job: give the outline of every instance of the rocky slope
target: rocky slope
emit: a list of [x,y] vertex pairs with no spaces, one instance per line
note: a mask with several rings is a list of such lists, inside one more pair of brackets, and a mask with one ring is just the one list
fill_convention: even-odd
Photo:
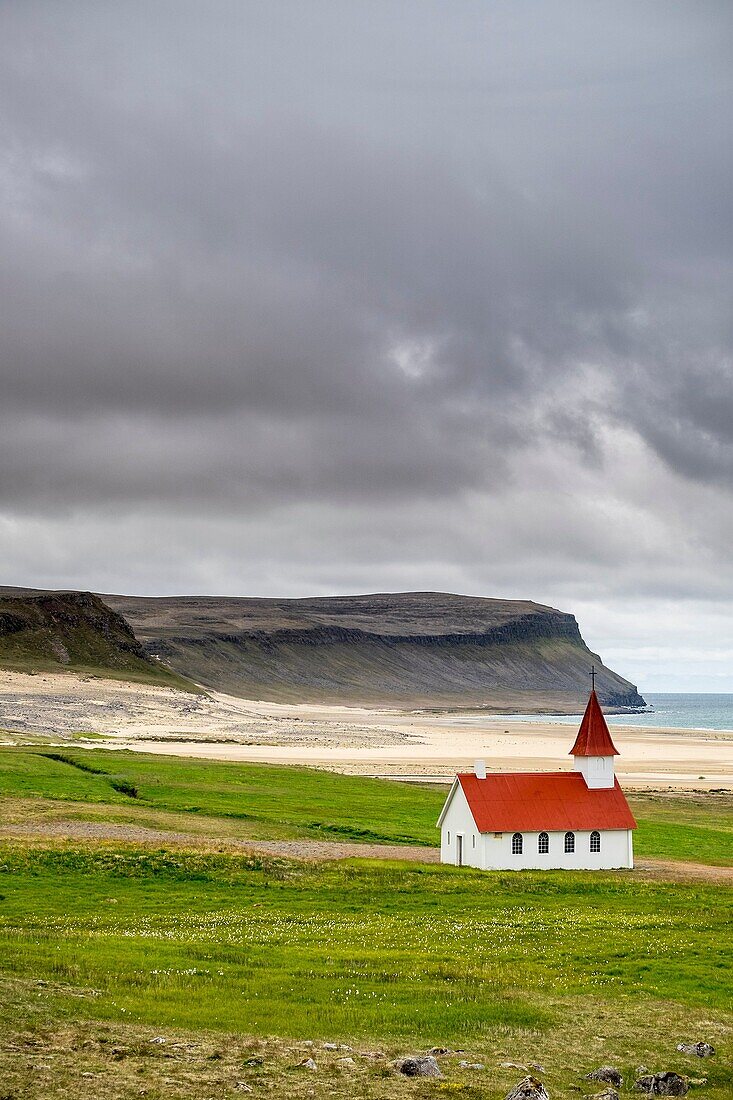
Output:
[[62,668],[85,673],[185,687],[182,680],[148,655],[123,616],[109,607],[97,596],[87,592],[63,592],[33,593],[22,590],[0,589],[0,666],[25,671],[44,671]]
[[636,707],[645,705],[635,686],[609,669],[585,645],[573,615],[527,601],[510,601],[436,593],[399,593],[290,600],[216,597],[102,597],[128,620],[148,653],[164,659],[172,668],[206,686],[244,697],[277,701],[341,702],[416,707],[484,707],[497,711],[575,711],[583,706],[588,695],[590,663],[596,663],[599,698],[609,707]]

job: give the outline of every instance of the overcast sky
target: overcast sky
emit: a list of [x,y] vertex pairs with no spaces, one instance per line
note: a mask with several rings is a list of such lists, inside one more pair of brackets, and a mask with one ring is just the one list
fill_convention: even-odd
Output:
[[733,209],[733,4],[728,0],[307,1],[5,0],[0,5],[0,549],[3,583],[153,594],[192,593],[291,595],[430,589],[533,599],[576,613],[588,644],[643,690],[733,690]]

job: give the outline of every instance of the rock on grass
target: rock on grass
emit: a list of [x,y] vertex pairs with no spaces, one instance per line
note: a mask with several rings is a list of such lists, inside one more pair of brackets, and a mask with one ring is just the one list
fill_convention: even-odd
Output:
[[691,1055],[695,1055],[702,1058],[715,1055],[715,1048],[707,1042],[700,1041],[692,1044],[681,1043],[677,1045],[676,1050]]
[[439,1078],[443,1076],[435,1057],[428,1055],[429,1056],[413,1057],[401,1059],[395,1063],[395,1067],[399,1072],[408,1077],[428,1077]]
[[634,1085],[634,1089],[646,1093],[649,1097],[663,1096],[678,1097],[687,1095],[689,1087],[688,1079],[672,1071],[667,1071],[661,1073],[647,1074],[637,1079]]
[[614,1067],[608,1066],[602,1066],[586,1075],[586,1080],[597,1081],[610,1085],[615,1089],[621,1088],[623,1081],[623,1077],[619,1070]]
[[505,1100],[549,1100],[549,1095],[543,1083],[530,1075],[528,1075],[515,1085],[506,1096]]

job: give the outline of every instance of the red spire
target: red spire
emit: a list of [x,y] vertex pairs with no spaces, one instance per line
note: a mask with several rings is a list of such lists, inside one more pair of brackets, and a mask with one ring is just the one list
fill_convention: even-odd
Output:
[[607,724],[594,689],[593,688],[576,739],[570,754],[576,756],[614,756],[619,754],[612,741]]

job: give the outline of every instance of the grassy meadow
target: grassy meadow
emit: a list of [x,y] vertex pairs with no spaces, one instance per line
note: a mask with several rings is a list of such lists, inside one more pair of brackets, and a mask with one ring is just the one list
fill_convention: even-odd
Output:
[[[145,824],[201,838],[181,844],[86,841],[40,836],[0,840],[0,1054],[0,1097],[82,1095],[215,1098],[249,1091],[290,1096],[429,1096],[456,1091],[467,1097],[501,1098],[524,1073],[503,1063],[539,1063],[552,1098],[598,1092],[581,1074],[601,1064],[618,1064],[630,1084],[639,1065],[688,1073],[700,1095],[715,1100],[733,1095],[733,1020],[731,930],[733,889],[713,882],[675,883],[628,872],[487,874],[431,864],[367,859],[313,863],[232,851],[227,838],[313,838],[436,844],[435,820],[444,792],[302,769],[205,762],[74,748],[0,751],[0,825],[87,820]],[[637,799],[638,844],[649,856],[731,864],[731,801],[702,795],[684,801],[646,795]],[[389,1069],[390,1058],[435,1045],[466,1050],[442,1060],[444,1079],[408,1082]],[[677,1041],[711,1040],[719,1053],[705,1062],[675,1052]],[[315,1072],[296,1067],[310,1052],[319,1064]],[[323,1041],[349,1045],[352,1052],[324,1050]],[[482,1071],[458,1067],[459,1057],[484,1065]]]
[[384,781],[345,776],[314,769],[210,761],[93,749],[0,750],[0,798],[6,799],[6,814],[15,799],[45,800],[66,815],[72,802],[80,812],[102,808],[102,816],[109,819],[109,812],[125,810],[138,821],[155,821],[158,813],[179,814],[179,823],[195,829],[197,817],[225,819],[239,836],[265,839],[294,837],[423,845],[435,845],[438,835],[435,825],[445,792]]
[[[116,821],[255,839],[310,838],[428,846],[438,845],[436,821],[445,797],[445,789],[350,776],[313,769],[204,760],[72,747],[60,749],[0,748],[0,822],[68,818]],[[633,840],[636,856],[733,866],[733,797],[700,793],[692,796],[637,794],[629,799],[639,825]]]

